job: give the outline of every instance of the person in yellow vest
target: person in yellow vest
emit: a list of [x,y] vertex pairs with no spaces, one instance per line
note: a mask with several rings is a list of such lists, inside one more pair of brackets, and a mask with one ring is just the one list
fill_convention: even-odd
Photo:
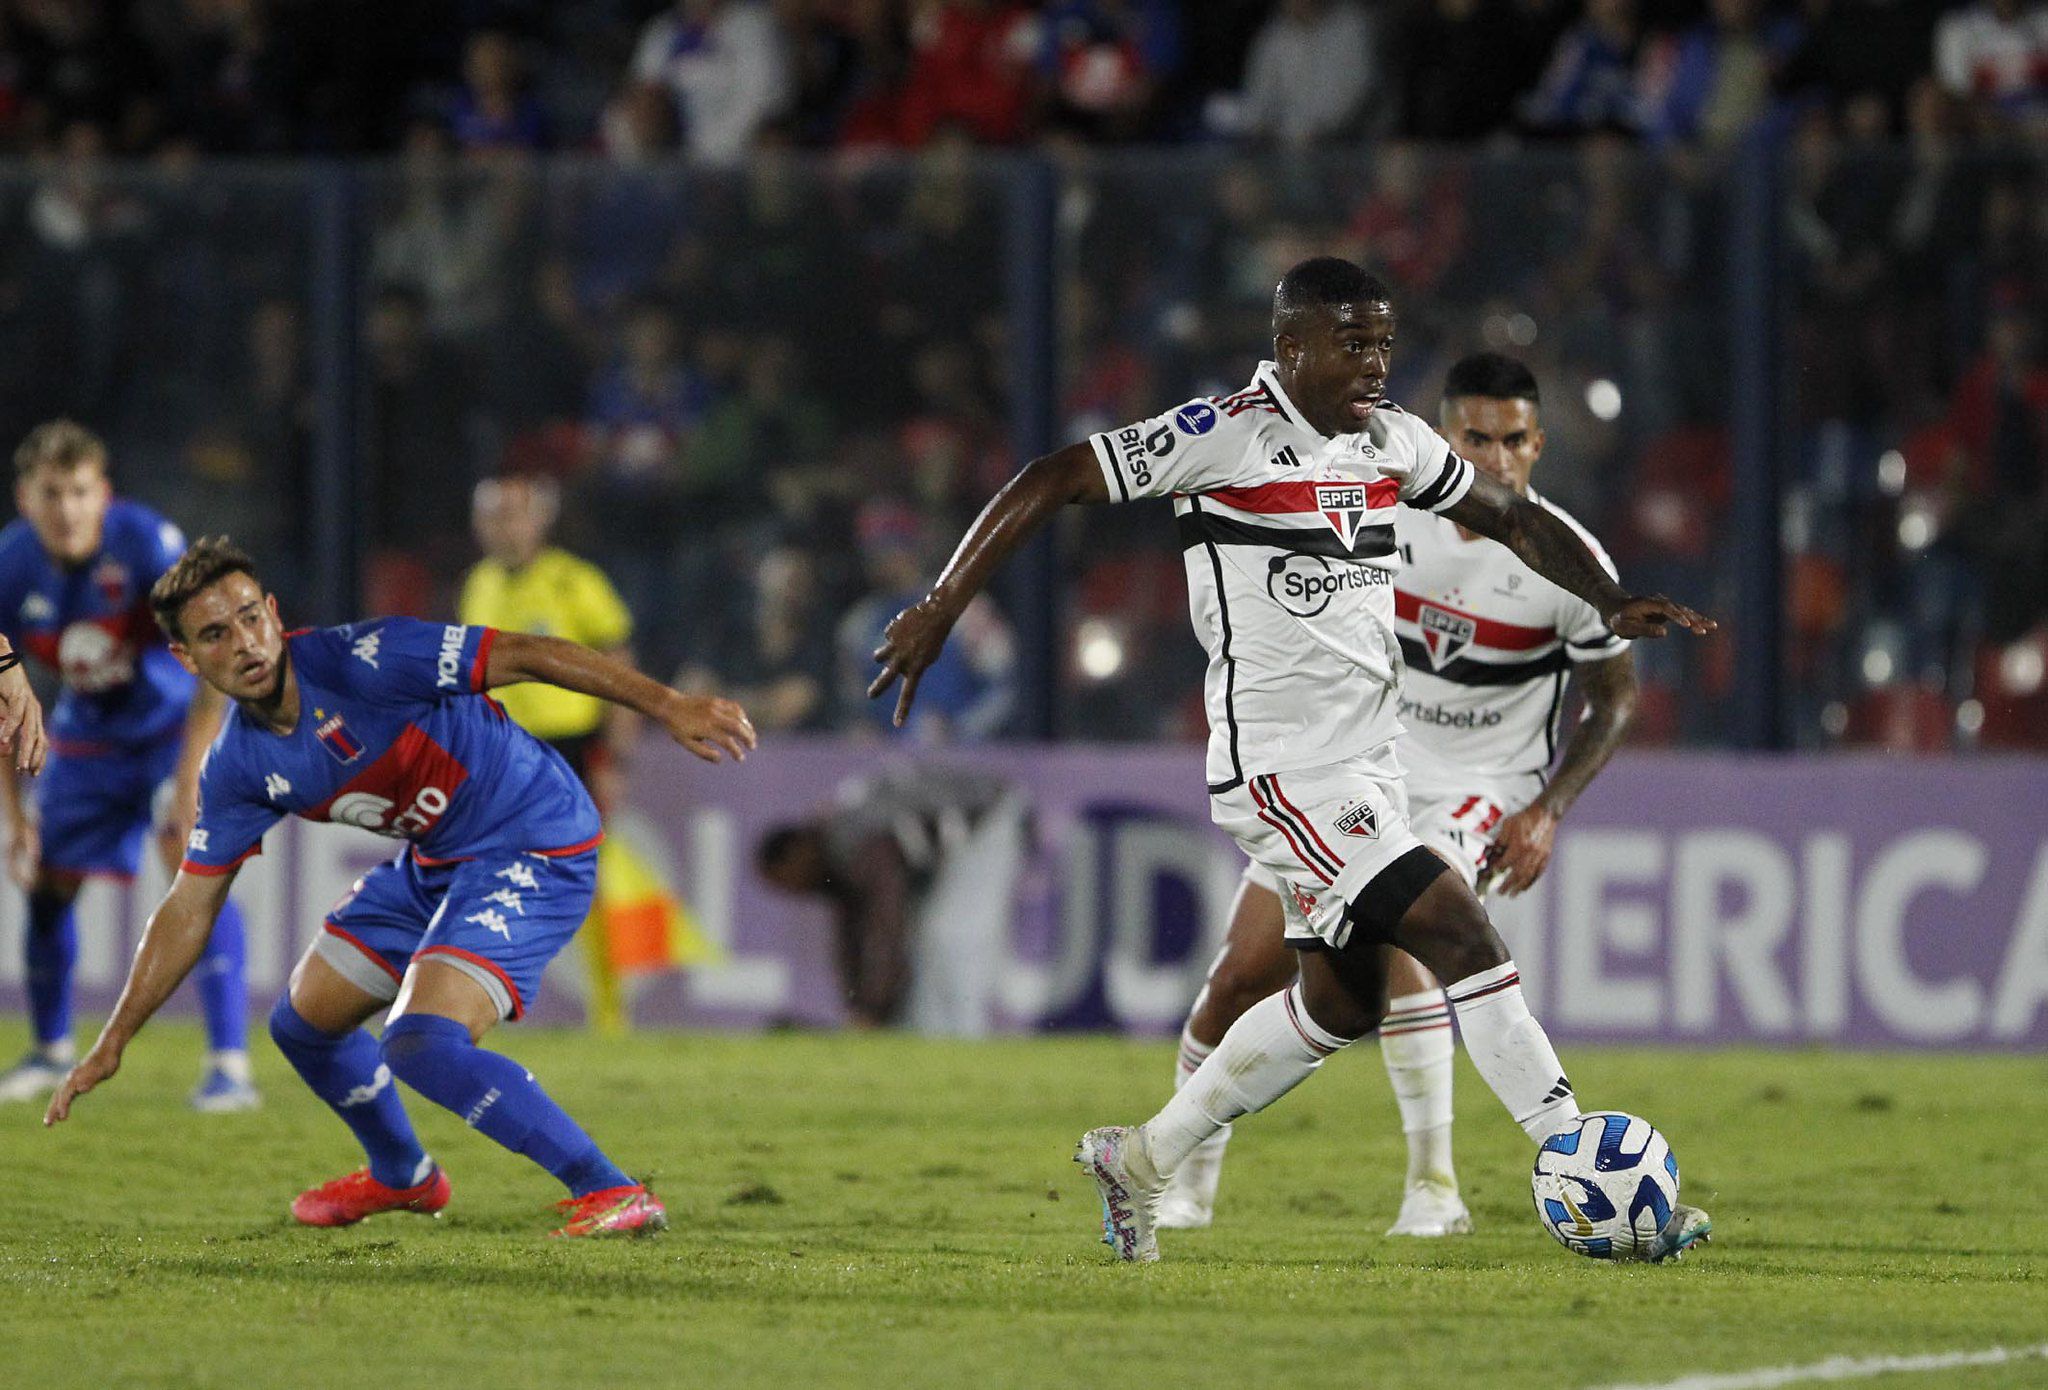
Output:
[[[459,622],[561,637],[629,661],[632,618],[610,580],[596,565],[548,543],[561,506],[558,486],[544,477],[508,476],[480,481],[473,496],[472,527],[483,557],[467,574],[459,600]],[[514,721],[560,751],[588,788],[601,813],[609,820],[620,793],[622,756],[630,748],[635,728],[605,701],[549,685],[530,683],[505,687],[494,693]],[[623,1031],[626,1018],[619,977],[622,966],[610,938],[605,887],[607,850],[615,860],[621,847],[609,844],[601,853],[595,930],[583,933],[591,976],[591,1018],[602,1031]]]
[[[480,481],[473,497],[473,531],[484,556],[466,575],[459,602],[460,622],[564,638],[616,657],[630,659],[631,617],[610,580],[597,566],[548,543],[561,504],[558,486],[548,478],[509,476]],[[514,721],[562,753],[606,810],[608,773],[615,767],[634,730],[618,721],[615,708],[591,696],[532,682],[505,688],[496,694]]]

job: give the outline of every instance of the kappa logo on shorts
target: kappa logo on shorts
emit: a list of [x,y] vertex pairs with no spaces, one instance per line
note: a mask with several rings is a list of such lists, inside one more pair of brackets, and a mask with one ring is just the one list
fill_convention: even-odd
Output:
[[1423,645],[1433,667],[1440,669],[1463,653],[1472,643],[1476,635],[1476,622],[1470,617],[1423,602],[1418,608],[1417,621],[1422,634]]
[[1360,838],[1372,839],[1377,837],[1378,830],[1376,812],[1370,803],[1362,802],[1345,810],[1333,823],[1339,833]]

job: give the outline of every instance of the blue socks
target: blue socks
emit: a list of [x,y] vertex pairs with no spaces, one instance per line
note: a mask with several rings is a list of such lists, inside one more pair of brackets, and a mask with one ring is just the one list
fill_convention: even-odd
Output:
[[195,981],[201,1000],[209,1046],[214,1053],[246,1051],[247,1043],[246,937],[243,916],[232,899],[222,906],[210,942],[198,965]]
[[71,980],[77,957],[77,934],[72,900],[48,894],[31,892],[28,901],[28,920],[25,944],[26,984],[35,1040],[39,1048],[66,1042],[71,1032]]
[[506,1056],[476,1048],[465,1025],[447,1017],[409,1013],[390,1023],[384,1033],[380,1053],[392,1072],[407,1084],[503,1146],[534,1161],[564,1183],[575,1197],[633,1182],[546,1093],[524,1067]]
[[[43,1048],[67,1040],[71,1032],[71,983],[78,952],[74,900],[43,893],[30,893],[25,945],[26,983],[35,1041]],[[246,933],[240,909],[230,900],[223,908],[194,978],[202,1004],[210,1050],[216,1053],[247,1051]]]
[[372,1177],[390,1187],[409,1188],[425,1180],[432,1166],[416,1137],[389,1069],[381,1061],[377,1040],[360,1027],[338,1037],[318,1031],[295,1011],[288,995],[280,998],[269,1019],[270,1032],[278,1047],[317,1096],[330,1105],[354,1133],[368,1157]]

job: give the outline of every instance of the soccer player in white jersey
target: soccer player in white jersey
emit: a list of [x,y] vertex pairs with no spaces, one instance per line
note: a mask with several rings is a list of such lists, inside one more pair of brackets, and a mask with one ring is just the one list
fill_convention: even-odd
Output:
[[[1403,567],[1394,585],[1395,628],[1407,669],[1397,713],[1407,732],[1399,743],[1414,834],[1473,887],[1513,896],[1531,886],[1547,867],[1558,821],[1619,747],[1637,699],[1633,657],[1591,604],[1538,576],[1511,553],[1442,517],[1410,509],[1398,515],[1394,532]],[[1398,1102],[1409,1151],[1404,1199],[1390,1235],[1433,1237],[1469,1232],[1472,1223],[1458,1191],[1451,1151],[1452,1051],[1450,1011],[1436,980],[1412,957],[1397,949],[1390,956],[1388,1011],[1380,1026],[1381,1052]],[[1454,448],[1479,471],[1560,516],[1612,574],[1605,552],[1565,512],[1530,491],[1530,475],[1543,450],[1538,383],[1524,364],[1493,352],[1463,358],[1448,372],[1438,419]],[[1284,939],[1283,888],[1256,860],[1247,867],[1225,942],[1183,1029],[1175,1084],[1194,1074],[1239,1015],[1292,981],[1296,965]],[[1210,1224],[1229,1128],[1206,1139],[1176,1170],[1156,1213],[1161,1228],[1197,1228]],[[1575,678],[1586,712],[1551,774],[1567,678]]]
[[[1157,1259],[1153,1206],[1175,1168],[1219,1127],[1278,1100],[1332,1053],[1378,1027],[1386,1007],[1388,947],[1404,949],[1444,983],[1476,1068],[1536,1143],[1580,1116],[1572,1086],[1524,999],[1513,962],[1470,887],[1414,835],[1395,751],[1401,666],[1394,627],[1394,506],[1406,500],[1506,545],[1535,572],[1593,605],[1619,637],[1662,636],[1669,624],[1705,634],[1712,621],[1664,596],[1631,596],[1561,518],[1465,463],[1427,424],[1383,399],[1397,323],[1388,289],[1347,261],[1320,257],[1291,268],[1274,291],[1274,353],[1244,390],[1101,434],[1029,462],[984,508],[928,593],[888,624],[871,696],[901,680],[895,718],[907,718],[918,684],[967,604],[1011,552],[1068,504],[1172,496],[1189,578],[1192,620],[1211,657],[1206,678],[1212,818],[1288,886],[1286,937],[1299,958],[1296,982],[1248,1009],[1165,1108],[1142,1126],[1092,1129],[1076,1151],[1103,1194],[1105,1233],[1120,1259]],[[1704,1212],[1682,1207],[1644,1253],[1653,1260],[1679,1252],[1707,1229]]]

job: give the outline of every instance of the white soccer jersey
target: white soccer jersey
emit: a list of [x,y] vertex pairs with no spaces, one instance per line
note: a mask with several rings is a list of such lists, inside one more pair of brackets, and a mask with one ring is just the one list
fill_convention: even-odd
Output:
[[[1483,538],[1467,539],[1445,518],[1411,513],[1401,516],[1396,529],[1404,566],[1395,589],[1395,623],[1407,671],[1398,713],[1407,733],[1400,750],[1413,787],[1426,788],[1466,778],[1545,777],[1552,760],[1564,691],[1572,663],[1606,659],[1627,649],[1591,605],[1536,574],[1504,546]],[[1563,510],[1532,493],[1530,497],[1569,525],[1612,576],[1615,568],[1596,540]]]
[[1394,630],[1393,577],[1400,564],[1392,523],[1397,502],[1438,510],[1454,505],[1470,488],[1473,472],[1426,423],[1388,403],[1373,411],[1363,432],[1328,438],[1307,424],[1280,386],[1270,360],[1234,395],[1190,402],[1164,415],[1090,437],[1113,500],[1172,495],[1189,585],[1191,620],[1210,657],[1204,689],[1210,726],[1207,778],[1213,794],[1237,788],[1247,777],[1333,765],[1395,738],[1400,665]]

